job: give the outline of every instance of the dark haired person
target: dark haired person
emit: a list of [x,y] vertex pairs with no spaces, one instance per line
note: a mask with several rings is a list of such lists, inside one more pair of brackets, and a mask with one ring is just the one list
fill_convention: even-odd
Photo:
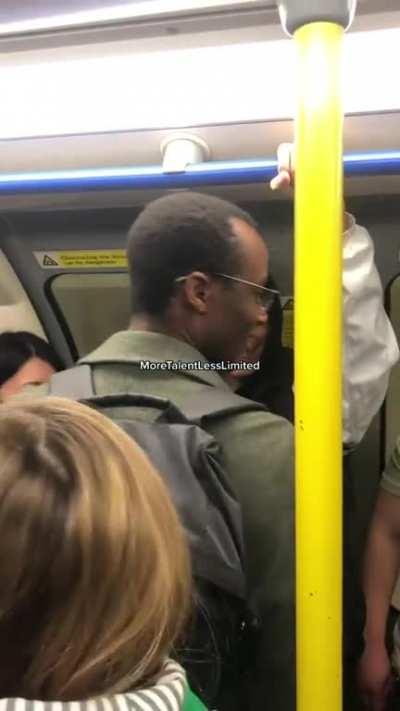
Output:
[[[132,315],[129,330],[117,333],[80,362],[90,364],[96,393],[100,395],[132,392],[164,397],[182,409],[198,397],[206,397],[212,387],[226,393],[231,389],[216,371],[205,367],[211,362],[240,360],[245,342],[257,328],[265,325],[276,294],[268,288],[269,263],[267,247],[258,227],[250,215],[229,202],[204,194],[181,192],[163,197],[148,204],[131,227],[128,239],[128,252],[132,293]],[[249,412],[224,416],[205,422],[204,427],[221,444],[226,472],[241,504],[247,557],[247,579],[250,599],[260,613],[263,625],[257,659],[249,665],[247,677],[241,681],[245,695],[245,702],[237,692],[237,709],[259,709],[267,702],[273,711],[295,711],[294,629],[293,427],[288,421],[269,412],[255,409]],[[159,367],[168,362],[177,367]]]
[[62,364],[51,345],[33,333],[22,331],[17,332],[5,332],[0,334],[0,399],[4,400],[18,393],[27,385],[47,383],[54,372],[62,369]]
[[[236,361],[248,336],[256,325],[267,321],[267,310],[274,295],[266,286],[268,278],[268,250],[257,226],[250,215],[229,202],[204,194],[181,192],[165,196],[148,204],[131,227],[128,239],[128,252],[132,290],[132,315],[129,329],[115,334],[81,361],[91,366],[95,392],[100,395],[133,392],[169,398],[179,409],[216,388],[229,394],[230,389],[218,372],[205,367],[209,362]],[[264,626],[256,661],[249,664],[248,678],[236,680],[243,686],[234,693],[236,702],[228,711],[259,709],[268,699],[274,711],[294,710],[295,678],[294,662],[293,511],[293,454],[292,425],[266,411],[256,410],[205,422],[205,427],[223,448],[225,469],[242,507],[245,542],[248,553],[247,577],[250,597],[262,617]],[[158,368],[167,361],[179,368]],[[128,411],[120,413],[122,418],[130,416]],[[47,393],[48,387],[36,389]]]

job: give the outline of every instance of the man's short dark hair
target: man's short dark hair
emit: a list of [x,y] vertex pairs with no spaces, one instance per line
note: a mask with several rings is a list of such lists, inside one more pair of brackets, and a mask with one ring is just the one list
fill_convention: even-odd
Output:
[[30,359],[36,357],[48,363],[57,371],[62,369],[62,364],[58,356],[50,344],[41,338],[30,332],[18,331],[20,332],[5,332],[0,335],[0,386],[16,374],[21,367]]
[[229,222],[230,218],[238,218],[257,230],[257,223],[244,211],[229,202],[209,195],[192,192],[185,192],[168,195],[152,202],[143,210],[130,229],[128,239],[128,255],[132,288],[132,306],[134,312],[160,316],[165,311],[174,289],[174,280],[193,271],[202,271],[206,273],[222,272],[232,274],[240,267],[240,257],[236,237]]

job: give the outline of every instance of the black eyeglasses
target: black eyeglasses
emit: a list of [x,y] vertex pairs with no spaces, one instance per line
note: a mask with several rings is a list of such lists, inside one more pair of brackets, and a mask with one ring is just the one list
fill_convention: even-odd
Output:
[[[281,293],[277,290],[271,289],[241,278],[221,273],[212,273],[212,275],[247,285],[255,289],[257,301],[261,307],[268,311],[272,306],[276,298],[278,298]],[[185,275],[175,279],[176,282],[184,281],[190,275]]]

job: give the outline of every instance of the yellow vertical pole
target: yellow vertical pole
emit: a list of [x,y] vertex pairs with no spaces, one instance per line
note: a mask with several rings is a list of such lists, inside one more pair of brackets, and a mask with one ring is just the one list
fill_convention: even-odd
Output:
[[342,160],[341,49],[344,30],[338,25],[325,22],[314,22],[299,28],[294,35],[297,52],[299,98],[296,125],[295,250],[295,381],[296,411],[296,501],[297,711],[340,711],[342,702],[342,445],[341,422],[341,320],[342,298],[341,256],[342,210]]

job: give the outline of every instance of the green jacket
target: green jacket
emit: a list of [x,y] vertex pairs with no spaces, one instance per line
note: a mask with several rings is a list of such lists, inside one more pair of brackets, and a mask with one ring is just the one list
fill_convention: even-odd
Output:
[[183,706],[182,711],[207,711],[206,707],[203,704],[197,696],[189,689],[186,693]]
[[[263,631],[257,664],[252,666],[246,692],[246,708],[250,711],[266,704],[274,711],[295,711],[294,630],[294,555],[293,428],[287,421],[269,413],[256,410],[252,413],[235,414],[211,423],[206,427],[222,447],[226,469],[241,503],[247,556],[247,572],[250,596],[260,612],[263,622]],[[80,361],[92,365],[95,390],[99,394],[131,392],[156,395],[170,399],[179,407],[211,386],[230,391],[229,387],[214,370],[155,370],[141,369],[139,361],[160,362],[206,362],[203,356],[190,345],[159,333],[124,331],[115,334],[97,349]],[[136,414],[145,419],[151,416],[144,410]]]

